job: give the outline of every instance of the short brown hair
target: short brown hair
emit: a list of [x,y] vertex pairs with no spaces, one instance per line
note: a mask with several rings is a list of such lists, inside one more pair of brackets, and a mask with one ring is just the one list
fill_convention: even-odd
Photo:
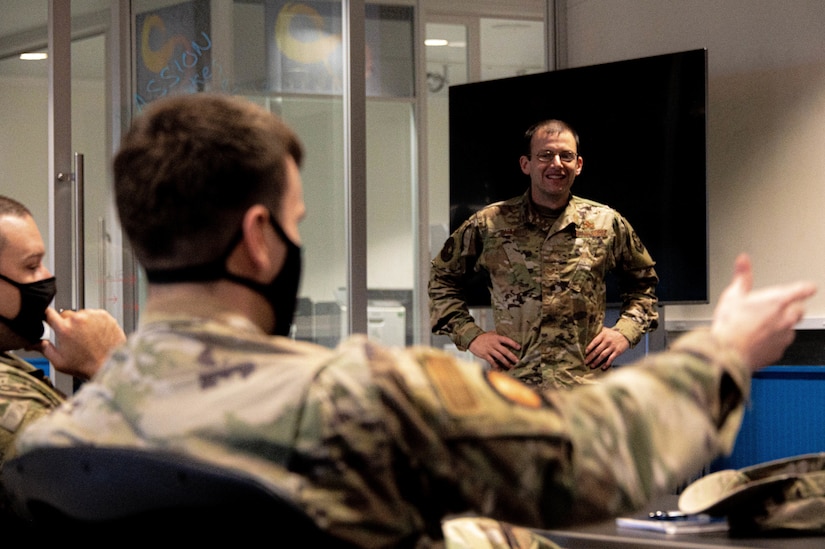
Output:
[[[9,215],[16,217],[21,217],[32,216],[32,215],[28,208],[18,201],[7,196],[0,195],[0,216]],[[7,239],[5,235],[0,232],[0,251],[2,251],[6,244]]]
[[524,135],[523,146],[524,144],[524,154],[528,156],[532,154],[531,146],[533,137],[538,130],[545,130],[551,133],[562,134],[560,133],[568,132],[573,136],[576,144],[576,152],[580,153],[580,140],[577,131],[569,124],[561,120],[555,119],[547,119],[534,124],[527,129]]
[[222,252],[238,229],[245,211],[254,204],[262,204],[277,212],[285,188],[286,158],[290,155],[299,166],[303,156],[303,147],[298,137],[280,118],[254,103],[227,95],[199,93],[155,100],[135,121],[125,136],[114,161],[115,196],[120,220],[140,262],[147,268],[169,268],[189,266],[213,260]]

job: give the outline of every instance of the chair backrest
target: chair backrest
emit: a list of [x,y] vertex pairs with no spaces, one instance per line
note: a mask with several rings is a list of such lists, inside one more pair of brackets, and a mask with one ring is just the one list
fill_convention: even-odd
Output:
[[175,454],[137,449],[91,447],[40,448],[11,460],[3,467],[2,482],[12,506],[31,521],[34,530],[82,535],[83,540],[143,539],[163,539],[172,534],[190,541],[199,539],[214,542],[226,534],[249,539],[261,534],[269,539],[298,539],[300,546],[315,544],[326,547],[346,547],[343,543],[330,537],[296,505],[255,479],[240,472]]

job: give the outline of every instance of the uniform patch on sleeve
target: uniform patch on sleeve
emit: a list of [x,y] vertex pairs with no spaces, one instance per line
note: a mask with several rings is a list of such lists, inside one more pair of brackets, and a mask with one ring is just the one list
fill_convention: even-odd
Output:
[[453,254],[455,250],[455,244],[454,240],[451,236],[445,243],[440,253],[440,257],[443,262],[448,263],[452,258]]
[[500,371],[488,371],[486,374],[488,381],[494,390],[507,400],[516,404],[530,408],[537,409],[542,407],[543,401],[540,395],[528,386],[514,378]]
[[28,405],[20,401],[13,401],[8,404],[0,417],[0,426],[12,433],[16,432],[25,417]]
[[468,415],[478,413],[480,409],[480,402],[467,381],[466,376],[462,374],[459,365],[448,357],[435,356],[426,358],[425,368],[445,406],[450,412],[456,415]]

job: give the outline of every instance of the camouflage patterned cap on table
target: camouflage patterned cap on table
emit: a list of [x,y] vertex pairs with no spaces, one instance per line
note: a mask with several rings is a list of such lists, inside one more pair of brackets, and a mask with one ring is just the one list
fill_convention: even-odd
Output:
[[692,483],[684,490],[679,499],[679,510],[688,513],[705,513],[718,516],[727,516],[732,534],[783,530],[825,534],[825,452],[784,458],[740,469],[719,471],[700,478]]

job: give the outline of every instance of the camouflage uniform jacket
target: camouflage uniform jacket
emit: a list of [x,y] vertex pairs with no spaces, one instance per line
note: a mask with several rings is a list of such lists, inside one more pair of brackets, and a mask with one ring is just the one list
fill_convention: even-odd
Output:
[[656,328],[658,321],[655,290],[658,280],[651,257],[630,224],[615,210],[595,202],[572,196],[566,208],[555,222],[542,217],[531,204],[527,190],[524,195],[488,206],[473,215],[454,232],[432,262],[429,284],[431,324],[434,333],[448,335],[460,350],[466,350],[473,339],[484,332],[470,314],[464,295],[464,280],[474,271],[483,269],[489,273],[491,302],[496,332],[519,342],[521,349],[515,352],[521,361],[509,373],[525,382],[542,388],[565,387],[584,382],[603,372],[585,366],[585,348],[603,327],[606,307],[605,276],[610,270],[617,275],[622,301],[621,314],[614,328],[624,335],[633,347],[643,334]]
[[440,521],[449,514],[469,512],[531,526],[550,526],[605,516],[640,506],[653,496],[682,482],[717,453],[731,448],[749,389],[749,374],[739,357],[718,348],[710,334],[696,333],[677,342],[672,352],[659,355],[640,368],[621,367],[602,383],[544,395],[500,372],[486,372],[476,364],[458,362],[448,354],[428,348],[387,349],[356,336],[334,350],[263,334],[240,316],[203,320],[145,315],[140,328],[78,392],[55,412],[28,428],[18,440],[20,453],[42,446],[90,444],[165,449],[244,471],[286,492],[324,529],[361,547],[431,546],[441,536]]
[[42,375],[42,371],[36,368],[29,363],[10,353],[0,351],[0,465],[13,456],[14,450],[14,441],[17,435],[25,426],[49,413],[63,401],[63,395],[56,391]]

